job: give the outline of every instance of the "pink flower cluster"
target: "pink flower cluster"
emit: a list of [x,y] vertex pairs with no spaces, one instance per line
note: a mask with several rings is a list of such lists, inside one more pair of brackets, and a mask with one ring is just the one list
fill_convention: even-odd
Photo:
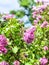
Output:
[[41,28],[47,27],[48,23],[49,22],[45,21],[41,24]]
[[4,62],[0,62],[0,65],[9,65],[7,62],[3,61]]
[[10,19],[16,17],[12,14],[13,15],[7,14],[2,17],[5,19]]
[[[37,14],[41,14],[47,7],[47,4],[45,4],[38,6],[39,7],[33,6],[32,10],[35,12],[32,13],[34,18],[37,17]],[[39,16],[40,18],[42,17],[40,16]]]
[[48,48],[47,46],[44,46],[44,49],[45,51],[49,49]]
[[38,20],[34,20],[34,24],[35,26],[38,22]]
[[7,40],[5,36],[4,35],[0,35],[0,46],[6,46],[7,44]]
[[2,53],[6,54],[7,53],[7,49],[5,47],[7,44],[7,40],[5,36],[4,35],[0,35],[0,53]]
[[38,2],[48,3],[49,1],[49,0],[35,0],[35,2],[40,3]]
[[[8,65],[10,64],[5,61],[1,61],[3,62],[0,62],[0,65]],[[16,61],[14,61],[13,65],[20,65],[20,63],[17,59]]]
[[48,63],[48,59],[46,58],[40,58],[40,64],[42,65],[46,65]]
[[24,37],[23,38],[26,43],[32,43],[32,42],[34,39],[34,33],[36,29],[35,25],[34,27],[33,25],[29,30],[28,28],[24,34]]
[[44,12],[43,11],[47,8],[47,4],[42,4],[42,5],[35,7],[37,6],[33,6],[32,10],[35,12],[32,13],[32,17],[35,19],[34,22],[35,26],[39,21],[40,20],[44,19],[42,18],[44,17],[40,14]]
[[13,64],[16,65],[20,65],[20,63],[17,59],[16,62],[15,60]]
[[3,46],[0,46],[0,55],[2,53],[6,54],[7,53],[7,49]]

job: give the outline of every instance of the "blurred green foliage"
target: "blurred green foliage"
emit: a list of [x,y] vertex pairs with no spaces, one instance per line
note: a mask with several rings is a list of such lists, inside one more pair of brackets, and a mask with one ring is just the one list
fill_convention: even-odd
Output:
[[34,0],[19,0],[20,6],[27,8],[28,8],[34,4],[35,3]]

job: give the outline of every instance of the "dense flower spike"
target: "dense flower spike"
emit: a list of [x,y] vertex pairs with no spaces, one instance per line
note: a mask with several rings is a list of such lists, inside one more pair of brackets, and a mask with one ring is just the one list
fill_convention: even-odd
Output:
[[31,43],[34,39],[34,34],[26,33],[24,35],[24,41],[27,43]]
[[40,58],[40,64],[42,65],[46,65],[48,63],[48,59],[46,58]]
[[36,29],[34,26],[32,27],[29,29],[28,28],[24,34],[24,37],[23,38],[26,43],[32,43],[32,42],[34,39],[34,33]]
[[7,49],[3,46],[0,46],[0,55],[2,53],[6,54],[7,53]]
[[4,35],[0,35],[0,46],[6,46],[7,44],[7,40],[5,36]]
[[1,53],[6,54],[7,53],[7,49],[5,47],[7,44],[7,40],[5,36],[4,35],[0,35],[0,55]]
[[17,59],[16,62],[15,60],[13,64],[16,65],[20,65],[20,63]]
[[0,65],[10,65],[5,61],[1,62],[0,61]]

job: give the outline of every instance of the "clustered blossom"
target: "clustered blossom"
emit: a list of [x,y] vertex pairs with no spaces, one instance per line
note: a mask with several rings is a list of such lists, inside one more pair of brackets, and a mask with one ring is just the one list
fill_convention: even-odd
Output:
[[4,35],[0,35],[0,55],[2,53],[6,54],[7,53],[7,49],[5,47],[7,44],[7,40],[5,36]]
[[38,22],[38,20],[34,20],[34,24],[35,26]]
[[44,49],[45,51],[49,49],[48,48],[47,46],[44,46]]
[[40,16],[39,14],[36,19],[39,20],[43,19],[42,18],[41,14]]
[[6,46],[7,44],[7,40],[5,36],[4,35],[0,35],[0,46]]
[[0,61],[0,65],[9,65],[6,61],[2,61],[1,63]]
[[[10,64],[5,61],[1,61],[3,62],[0,62],[0,65],[8,65]],[[17,59],[16,61],[14,61],[13,65],[20,65],[20,63]]]
[[47,27],[48,23],[49,22],[45,21],[41,24],[41,28]]
[[46,65],[48,63],[48,59],[46,58],[40,58],[40,64],[42,65]]
[[49,0],[35,0],[36,3],[40,3],[40,2],[44,3],[48,3],[49,1]]
[[15,60],[13,64],[16,65],[20,65],[20,63],[17,59],[16,62]]
[[7,49],[3,46],[0,46],[0,55],[2,53],[6,54],[7,53]]
[[26,43],[32,43],[32,41],[33,41],[35,36],[34,35],[35,30],[36,30],[35,26],[32,26],[29,30],[28,28],[24,34],[24,37],[23,38]]
[[45,19],[41,14],[45,11],[43,10],[47,10],[46,9],[48,5],[49,4],[42,4],[42,5],[35,7],[37,6],[33,6],[32,10],[35,12],[32,13],[32,17],[37,21],[34,21],[34,24],[37,24],[40,20]]
[[37,6],[33,6],[32,10],[35,12],[32,13],[34,17],[34,15],[38,16],[35,14],[40,14],[47,8],[48,4],[42,4],[42,5],[35,7]]
[[12,13],[11,15],[9,14],[5,14],[7,15],[3,15],[3,17],[5,20],[8,19],[15,18],[15,17]]

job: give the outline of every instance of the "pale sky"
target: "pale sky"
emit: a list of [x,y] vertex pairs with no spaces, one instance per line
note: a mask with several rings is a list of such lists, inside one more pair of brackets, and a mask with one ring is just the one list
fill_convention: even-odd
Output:
[[[9,12],[11,10],[16,10],[20,8],[18,2],[17,1],[19,0],[0,0],[0,12],[3,13],[1,12],[5,13]],[[44,1],[49,1],[49,0],[43,0]],[[34,0],[36,1],[38,0]],[[39,0],[41,1],[43,1],[41,0]]]
[[19,5],[17,1],[19,0],[0,0],[0,10],[1,14],[2,12],[6,12],[4,13],[11,11],[9,10],[14,10],[15,8],[15,10],[19,9]]

